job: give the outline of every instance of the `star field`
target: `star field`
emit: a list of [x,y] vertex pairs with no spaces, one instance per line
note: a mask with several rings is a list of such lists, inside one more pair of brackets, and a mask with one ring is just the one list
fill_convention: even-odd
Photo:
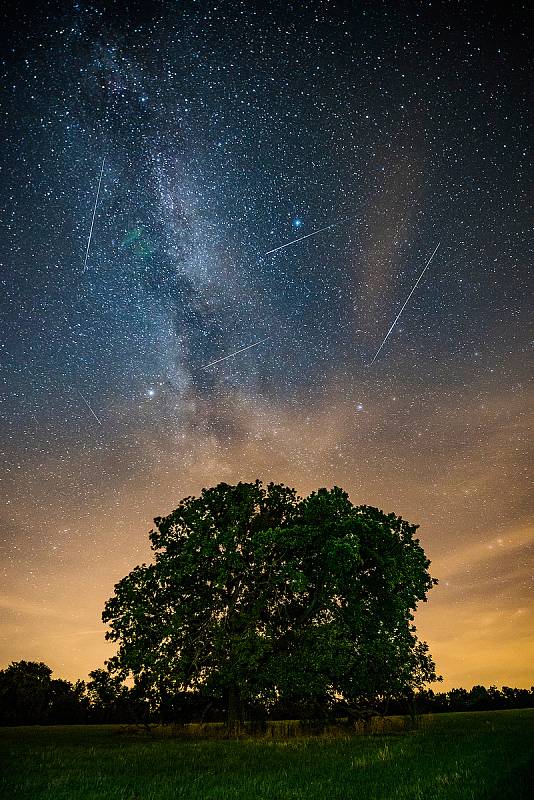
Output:
[[[2,297],[0,368],[3,506],[2,519],[4,634],[0,643],[1,660],[42,659],[67,678],[84,676],[111,654],[99,616],[116,580],[149,556],[147,534],[153,517],[170,512],[182,497],[223,480],[280,480],[303,492],[337,483],[356,501],[381,507],[421,524],[420,535],[439,585],[417,617],[420,636],[427,639],[446,684],[532,684],[532,503],[529,497],[530,317],[529,90],[532,82],[523,4],[494,15],[486,5],[451,3],[247,3],[110,3],[50,3],[3,13],[3,137],[0,261]],[[441,246],[374,363],[373,357],[437,244]]]

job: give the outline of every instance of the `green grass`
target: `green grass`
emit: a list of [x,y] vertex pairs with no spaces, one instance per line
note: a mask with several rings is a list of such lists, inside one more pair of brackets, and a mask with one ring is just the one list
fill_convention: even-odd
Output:
[[442,798],[495,800],[531,798],[534,781],[534,709],[529,710],[436,715],[417,730],[385,735],[275,740],[218,741],[129,736],[115,726],[0,728],[0,797],[39,800],[197,800],[365,800],[374,799],[437,800]]

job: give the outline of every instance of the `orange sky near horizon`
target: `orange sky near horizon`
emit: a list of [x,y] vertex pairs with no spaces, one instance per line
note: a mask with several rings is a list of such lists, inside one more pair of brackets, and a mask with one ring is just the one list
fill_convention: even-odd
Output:
[[[121,462],[107,462],[94,488],[94,499],[78,505],[67,485],[58,490],[61,462],[27,465],[16,474],[19,501],[8,503],[5,529],[20,535],[9,550],[0,602],[4,621],[0,642],[0,667],[21,659],[45,661],[60,678],[83,678],[113,653],[113,646],[106,642],[100,615],[105,601],[113,592],[114,584],[137,564],[150,559],[147,534],[153,516],[169,513],[180,498],[222,480],[230,483],[259,477],[296,486],[301,495],[321,486],[340,485],[349,492],[352,502],[379,506],[420,524],[419,539],[432,562],[431,574],[440,580],[416,615],[419,637],[427,641],[444,680],[440,688],[488,684],[530,687],[534,682],[534,617],[530,585],[534,527],[530,520],[526,482],[518,480],[528,465],[517,443],[525,438],[528,410],[526,400],[502,406],[498,399],[466,402],[462,415],[441,399],[438,415],[428,395],[418,412],[417,428],[407,440],[406,431],[394,428],[383,406],[379,418],[370,411],[356,415],[333,395],[310,410],[306,419],[288,407],[272,410],[256,402],[254,415],[249,413],[251,400],[234,396],[233,413],[240,419],[240,437],[226,448],[200,431],[188,433],[187,459],[169,456],[181,443],[169,441],[163,455],[158,442],[146,436],[142,447],[145,466],[153,477],[147,484],[145,469],[130,473]],[[406,386],[389,404],[404,404],[408,412],[418,400]],[[387,444],[393,454],[405,449],[407,461],[379,459]],[[57,494],[56,513],[50,513],[49,493]],[[481,417],[492,435],[479,436]],[[75,468],[81,476],[88,467],[81,458]],[[39,528],[39,539],[19,533]]]

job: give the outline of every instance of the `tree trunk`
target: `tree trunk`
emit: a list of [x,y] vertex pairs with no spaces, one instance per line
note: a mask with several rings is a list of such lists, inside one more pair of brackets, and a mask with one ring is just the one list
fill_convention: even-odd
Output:
[[414,692],[410,692],[407,698],[408,710],[412,726],[416,728],[418,720],[417,713],[417,707],[415,694]]
[[228,704],[227,727],[230,735],[238,735],[241,731],[243,719],[241,695],[239,687],[235,685],[231,685],[228,690]]

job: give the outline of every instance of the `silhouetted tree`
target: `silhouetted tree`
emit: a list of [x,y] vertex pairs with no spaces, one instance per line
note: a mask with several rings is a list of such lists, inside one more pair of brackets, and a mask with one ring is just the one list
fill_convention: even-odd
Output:
[[52,670],[43,662],[16,661],[0,672],[0,724],[7,725],[52,724],[57,723],[72,724],[86,721],[88,709],[88,702],[85,696],[85,685],[82,680],[73,684],[61,679],[52,679]]
[[90,674],[90,680],[87,685],[87,696],[90,703],[91,714],[93,721],[103,723],[124,722],[137,723],[146,722],[149,716],[150,708],[147,702],[147,698],[141,695],[137,688],[130,688],[125,685],[119,676],[115,675],[104,669],[95,669]]
[[46,719],[49,707],[51,678],[52,670],[42,662],[19,661],[13,662],[4,670],[0,671],[0,713],[3,724],[34,724],[43,723]]
[[85,693],[86,689],[84,681],[78,679],[74,684],[63,679],[52,679],[50,683],[50,690],[49,709],[46,722],[49,724],[76,724],[88,721],[89,709],[89,701]]
[[288,486],[256,483],[224,484],[203,490],[199,498],[186,497],[168,517],[155,519],[155,529],[150,535],[156,563],[137,567],[115,587],[115,594],[106,604],[102,619],[111,627],[106,636],[119,644],[118,654],[108,664],[121,679],[129,674],[161,696],[189,689],[224,697],[231,728],[243,718],[243,702],[270,702],[283,697],[331,698],[340,694],[350,702],[387,693],[411,692],[436,677],[433,662],[425,645],[416,640],[412,612],[435,582],[428,573],[429,562],[414,534],[417,526],[368,506],[354,507],[342,489],[321,489],[302,500]]

